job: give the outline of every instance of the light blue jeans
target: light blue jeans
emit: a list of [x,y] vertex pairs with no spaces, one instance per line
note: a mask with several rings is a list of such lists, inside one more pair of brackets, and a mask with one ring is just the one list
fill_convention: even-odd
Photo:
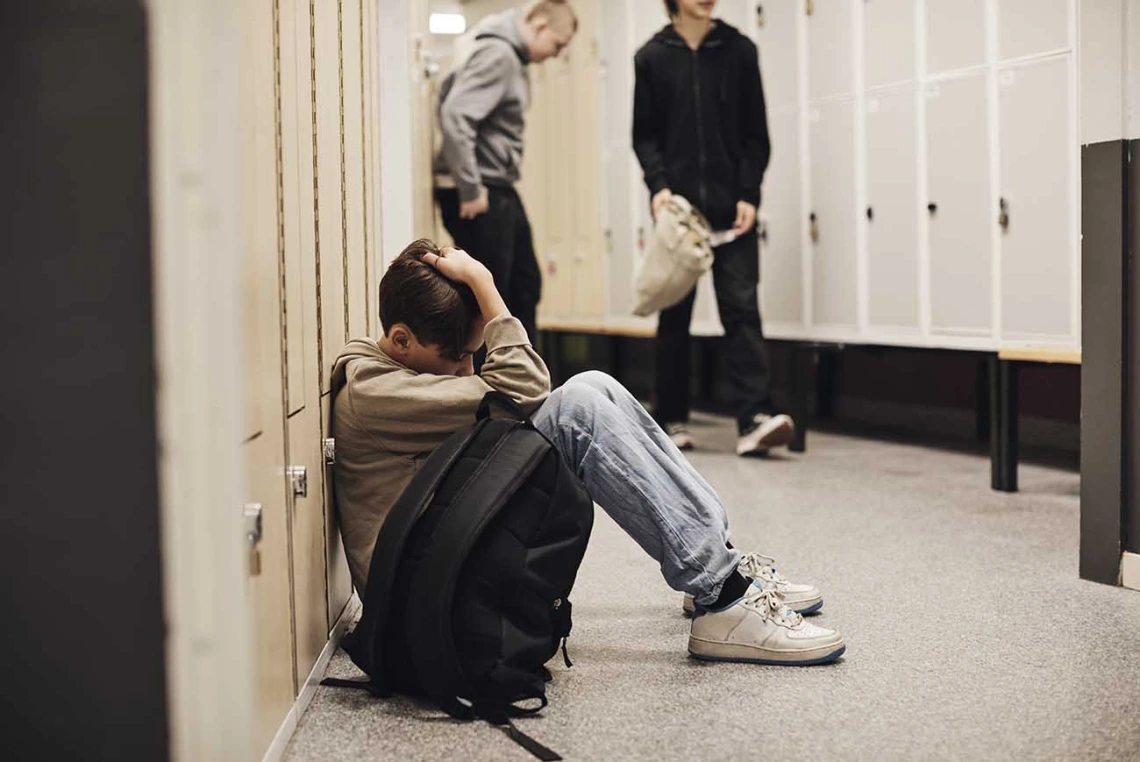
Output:
[[700,604],[714,603],[726,578],[738,567],[739,552],[726,547],[729,539],[727,513],[712,487],[704,480],[640,404],[620,383],[603,372],[591,371],[573,377],[551,395],[531,418],[536,428],[548,437],[585,484],[590,496],[660,565],[665,581],[674,589],[693,594]]

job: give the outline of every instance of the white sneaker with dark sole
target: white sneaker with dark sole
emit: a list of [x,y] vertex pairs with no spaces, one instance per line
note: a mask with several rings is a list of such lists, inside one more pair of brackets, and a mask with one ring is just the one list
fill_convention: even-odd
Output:
[[736,454],[742,456],[751,456],[764,454],[774,447],[786,446],[793,441],[795,434],[795,423],[790,416],[782,414],[772,416],[760,413],[754,416],[752,426],[739,436],[736,448]]
[[754,584],[743,598],[728,608],[714,612],[703,612],[692,620],[688,649],[693,657],[704,660],[794,666],[807,666],[834,662],[845,652],[846,646],[840,632],[811,624],[785,606],[779,592]]
[[[766,587],[773,588],[783,596],[788,607],[798,614],[811,614],[819,611],[823,606],[822,596],[819,590],[811,585],[792,583],[777,569],[775,559],[758,553],[747,553],[742,556],[738,568],[740,572],[746,576],[759,581]],[[687,593],[683,599],[683,611],[686,616],[693,616],[696,610],[695,598]]]

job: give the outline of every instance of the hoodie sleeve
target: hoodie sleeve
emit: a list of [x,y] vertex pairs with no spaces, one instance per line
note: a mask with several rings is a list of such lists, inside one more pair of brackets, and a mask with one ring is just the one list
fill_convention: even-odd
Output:
[[644,173],[645,182],[652,196],[669,186],[660,136],[660,128],[664,118],[654,101],[648,65],[641,54],[634,58],[635,76],[633,127],[633,147]]
[[550,378],[546,366],[530,344],[523,326],[516,318],[508,315],[493,319],[485,328],[486,360],[479,375],[465,377],[418,374],[413,371],[385,372],[375,366],[365,365],[351,377],[347,385],[350,414],[392,454],[413,457],[434,451],[446,436],[472,425],[484,394],[493,390],[505,393],[526,409],[531,410],[543,402],[550,392]]
[[455,75],[452,85],[440,107],[440,124],[442,136],[442,152],[457,186],[461,201],[471,201],[478,197],[482,188],[482,182],[476,159],[475,147],[479,124],[490,115],[503,99],[514,73],[513,68],[519,65],[517,56],[506,43],[492,41],[478,47]]
[[738,198],[758,207],[760,203],[760,188],[770,157],[770,142],[767,122],[765,101],[756,46],[749,41],[744,58],[740,107],[739,111],[741,122],[740,128],[743,150],[743,157],[738,177]]

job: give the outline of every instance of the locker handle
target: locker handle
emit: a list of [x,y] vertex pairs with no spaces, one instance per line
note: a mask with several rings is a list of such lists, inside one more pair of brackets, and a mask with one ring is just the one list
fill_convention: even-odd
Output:
[[810,225],[810,236],[813,243],[818,242],[820,237],[819,232],[819,227],[816,214],[812,212],[809,217]]
[[1009,208],[1008,202],[1003,196],[999,200],[999,223],[1004,232],[1008,230],[1010,221]]
[[867,219],[870,221],[873,221],[873,207],[869,206],[868,205],[866,212]]
[[930,202],[927,206],[928,212],[932,214],[936,213],[938,208],[936,203]]

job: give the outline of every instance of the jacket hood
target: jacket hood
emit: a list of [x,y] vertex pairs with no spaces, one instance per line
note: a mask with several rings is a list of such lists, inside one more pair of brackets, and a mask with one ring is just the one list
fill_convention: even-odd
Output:
[[509,43],[524,64],[529,63],[529,52],[520,30],[520,12],[517,8],[488,16],[476,23],[470,31],[471,39],[476,40],[491,38],[499,38]]
[[341,351],[334,365],[331,380],[331,390],[335,398],[335,393],[346,384],[347,367],[353,360],[362,359],[390,360],[387,355],[382,352],[376,342],[368,339],[355,339],[347,343]]
[[[743,37],[742,33],[735,27],[720,20],[715,20],[712,27],[701,44],[701,48],[722,45],[736,38]],[[675,29],[674,25],[670,23],[665,26],[654,35],[651,42],[672,47],[688,48],[688,44]]]

